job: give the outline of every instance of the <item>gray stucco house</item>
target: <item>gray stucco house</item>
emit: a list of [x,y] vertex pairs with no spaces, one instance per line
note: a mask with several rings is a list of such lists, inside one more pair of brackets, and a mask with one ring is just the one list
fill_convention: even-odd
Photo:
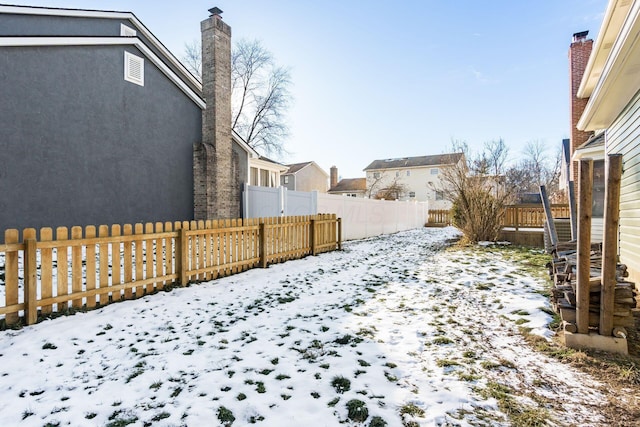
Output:
[[[210,46],[203,63],[219,70],[203,73],[204,84],[189,72],[132,13],[0,5],[0,189],[0,235],[7,228],[104,224],[239,217],[242,184],[249,178],[248,158],[256,153],[230,130],[230,93],[212,93],[230,79],[230,27],[220,20],[220,9],[212,9],[210,17],[202,22],[203,46]],[[222,115],[207,119],[207,114],[213,114],[205,99]],[[219,33],[223,34],[221,45],[211,46]]]

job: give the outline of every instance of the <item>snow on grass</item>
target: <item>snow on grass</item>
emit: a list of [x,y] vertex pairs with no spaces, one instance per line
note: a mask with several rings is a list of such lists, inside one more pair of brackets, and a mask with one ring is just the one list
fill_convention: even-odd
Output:
[[558,424],[599,424],[602,420],[586,402],[605,402],[590,379],[528,348],[517,329],[523,326],[548,337],[546,299],[538,293],[545,284],[525,274],[496,250],[443,250],[458,231],[450,228],[415,230],[346,244],[344,250],[250,271],[222,279],[45,322],[21,330],[0,332],[0,425],[40,426],[45,425],[212,425],[317,426],[360,425],[365,426],[509,425],[520,417],[546,420]]

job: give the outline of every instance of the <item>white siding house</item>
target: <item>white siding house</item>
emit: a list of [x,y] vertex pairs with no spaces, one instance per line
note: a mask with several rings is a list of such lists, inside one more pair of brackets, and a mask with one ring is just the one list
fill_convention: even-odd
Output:
[[578,93],[578,97],[589,99],[577,125],[578,129],[585,131],[604,131],[604,154],[623,154],[623,171],[621,187],[619,242],[620,262],[627,264],[632,280],[640,281],[640,80],[638,72],[640,68],[640,0],[624,1],[610,0],[604,18],[600,31],[587,65]]
[[448,168],[465,161],[462,153],[452,153],[437,155],[376,160],[364,169],[366,173],[367,196],[371,198],[379,198],[383,195],[387,198],[425,202],[429,203],[429,209],[451,209],[451,203],[444,198],[443,184],[440,178],[443,169]]

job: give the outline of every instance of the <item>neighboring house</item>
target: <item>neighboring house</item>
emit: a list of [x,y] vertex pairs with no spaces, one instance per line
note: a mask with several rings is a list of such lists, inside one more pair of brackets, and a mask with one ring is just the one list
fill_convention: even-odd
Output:
[[444,187],[440,178],[443,169],[451,167],[465,161],[462,152],[436,155],[376,160],[365,168],[367,189],[367,197],[374,198],[389,194],[397,200],[429,201],[429,209],[450,209],[451,203],[444,198]]
[[205,51],[203,81],[215,83],[203,86],[132,13],[0,5],[0,140],[3,146],[0,155],[0,241],[5,228],[16,228],[240,217],[241,185],[249,179],[249,158],[252,150],[232,135],[229,85],[230,73],[213,64],[230,63],[230,27],[222,22],[218,8],[201,25]]
[[258,156],[260,157],[250,159],[250,163],[251,171],[249,183],[254,186],[273,187],[277,187],[280,185],[281,175],[286,172],[289,168],[284,165],[269,159],[263,156]]
[[280,184],[289,190],[306,192],[315,191],[322,193],[327,193],[328,187],[329,175],[313,161],[288,165],[288,170],[280,178]]
[[327,193],[330,194],[359,198],[364,198],[366,193],[366,178],[356,178],[338,179],[338,170],[336,166],[332,166],[330,169],[330,187]]
[[[581,65],[579,61],[572,61],[572,77],[576,77],[579,84],[572,101],[582,101],[582,110],[573,110],[572,133],[581,132],[590,138],[585,141],[578,139],[571,142],[574,160],[585,157],[601,159],[610,154],[620,154],[624,157],[620,201],[619,260],[626,264],[632,281],[640,281],[640,184],[640,135],[637,124],[640,120],[640,80],[637,75],[640,64],[640,44],[636,42],[640,36],[640,0],[624,1],[611,0],[608,5],[596,44],[585,40],[586,33],[577,33],[571,46],[572,51],[581,55],[580,45],[594,44],[589,50],[586,63]],[[601,183],[604,188],[604,161],[599,173],[598,162],[594,162],[594,183],[596,187]],[[574,176],[577,168],[575,161],[572,166]],[[594,208],[594,220],[597,212]]]
[[347,178],[345,179],[341,179],[335,186],[331,187],[328,191],[329,194],[341,195],[350,197],[363,198],[365,197],[366,189],[366,178]]

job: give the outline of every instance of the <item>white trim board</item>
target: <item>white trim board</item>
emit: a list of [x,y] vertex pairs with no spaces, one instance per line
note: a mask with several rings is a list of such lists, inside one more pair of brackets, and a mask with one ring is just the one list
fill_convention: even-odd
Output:
[[201,90],[201,81],[189,71],[185,67],[146,27],[133,13],[128,12],[90,10],[41,7],[31,6],[0,5],[0,14],[32,15],[47,16],[62,16],[127,20],[155,46],[173,65],[177,67],[194,86]]

